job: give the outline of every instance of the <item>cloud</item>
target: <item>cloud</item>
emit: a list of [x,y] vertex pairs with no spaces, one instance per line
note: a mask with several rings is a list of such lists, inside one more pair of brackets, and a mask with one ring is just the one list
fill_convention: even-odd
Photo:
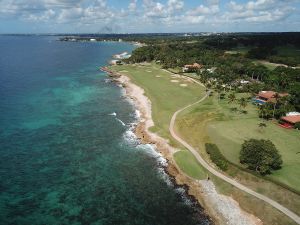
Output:
[[[58,24],[72,24],[73,27],[81,28],[94,24],[96,28],[100,26],[108,27],[112,24],[118,24],[122,27],[133,29],[137,27],[144,30],[151,26],[157,29],[164,30],[164,26],[173,27],[174,30],[189,27],[196,27],[201,24],[207,27],[214,25],[220,28],[234,24],[240,24],[246,27],[252,24],[266,26],[266,24],[284,23],[284,21],[289,21],[289,24],[299,24],[299,4],[299,0],[233,0],[227,2],[216,0],[206,0],[200,1],[196,7],[190,5],[190,1],[178,0],[127,0],[127,5],[124,9],[117,5],[112,4],[117,1],[97,0],[0,0],[0,14],[1,22],[7,19],[12,19],[22,21],[40,22],[53,25]],[[292,21],[292,18],[298,22]]]
[[213,5],[209,7],[202,5],[199,6],[195,9],[188,12],[188,14],[193,16],[197,15],[206,14],[215,14],[219,12],[219,6],[217,5]]
[[168,11],[171,13],[177,11],[182,10],[184,6],[184,2],[180,0],[169,0],[167,4],[168,8]]
[[136,11],[137,7],[137,0],[131,0],[131,2],[129,4],[128,8],[130,12],[132,12]]
[[254,23],[261,22],[273,22],[283,20],[287,18],[296,8],[289,6],[289,2],[290,3],[294,1],[282,0],[258,0],[256,1],[249,1],[244,4],[239,4],[234,1],[230,1],[228,5],[229,11],[223,14],[223,18],[227,21],[235,21],[256,22]]

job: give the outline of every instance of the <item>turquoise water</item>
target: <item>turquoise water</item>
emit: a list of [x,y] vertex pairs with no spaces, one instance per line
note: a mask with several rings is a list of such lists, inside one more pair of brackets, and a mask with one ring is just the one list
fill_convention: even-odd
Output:
[[[115,224],[150,224],[154,225],[167,224],[211,224],[209,218],[203,214],[203,210],[185,196],[184,189],[173,185],[170,178],[164,173],[165,160],[153,150],[153,146],[139,144],[132,132],[133,127],[137,120],[134,107],[124,96],[122,90],[107,79],[106,75],[98,70],[98,66],[105,65],[113,54],[133,50],[133,46],[125,43],[80,43],[58,42],[56,37],[28,37],[0,36],[0,157],[0,224],[41,224]],[[109,115],[115,111],[116,116]]]

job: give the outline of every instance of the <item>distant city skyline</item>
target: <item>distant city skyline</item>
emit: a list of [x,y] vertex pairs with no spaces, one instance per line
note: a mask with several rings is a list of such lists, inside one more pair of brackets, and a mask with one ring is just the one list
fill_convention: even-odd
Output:
[[300,0],[237,0],[233,1],[205,0],[126,0],[119,1],[115,0],[2,0],[0,3],[0,33],[111,33],[130,33],[201,32],[277,32],[300,31]]

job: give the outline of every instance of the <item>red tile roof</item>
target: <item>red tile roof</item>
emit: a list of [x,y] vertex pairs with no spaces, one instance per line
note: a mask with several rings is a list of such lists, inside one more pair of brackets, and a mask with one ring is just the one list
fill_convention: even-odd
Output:
[[294,124],[298,122],[300,122],[300,115],[293,115],[291,116],[286,116],[281,118],[281,119],[290,123]]
[[199,63],[195,63],[192,65],[186,65],[183,67],[190,68],[202,68],[203,65],[197,64]]
[[[260,93],[259,91],[258,97],[267,99],[268,100],[273,100],[274,102],[275,98],[274,97],[277,92],[271,91],[261,91]],[[288,93],[278,93],[279,97],[289,96],[288,95]]]

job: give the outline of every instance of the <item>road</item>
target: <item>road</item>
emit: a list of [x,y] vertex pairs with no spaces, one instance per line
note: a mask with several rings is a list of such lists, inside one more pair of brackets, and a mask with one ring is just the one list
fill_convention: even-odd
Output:
[[[177,115],[181,112],[195,105],[200,103],[206,99],[210,93],[209,91],[203,98],[192,104],[186,106],[180,109],[173,114],[169,127],[169,130],[173,138],[175,139],[189,150],[195,157],[200,164],[211,173],[230,184],[239,189],[257,198],[262,200],[271,205],[289,217],[298,224],[300,224],[300,217],[296,214],[287,208],[283,206],[277,202],[266,196],[254,191],[233,179],[223,174],[216,170],[207,163],[201,156],[195,148],[190,145],[178,135],[175,132],[174,127]],[[202,86],[204,85],[193,79],[194,81],[195,82]]]

